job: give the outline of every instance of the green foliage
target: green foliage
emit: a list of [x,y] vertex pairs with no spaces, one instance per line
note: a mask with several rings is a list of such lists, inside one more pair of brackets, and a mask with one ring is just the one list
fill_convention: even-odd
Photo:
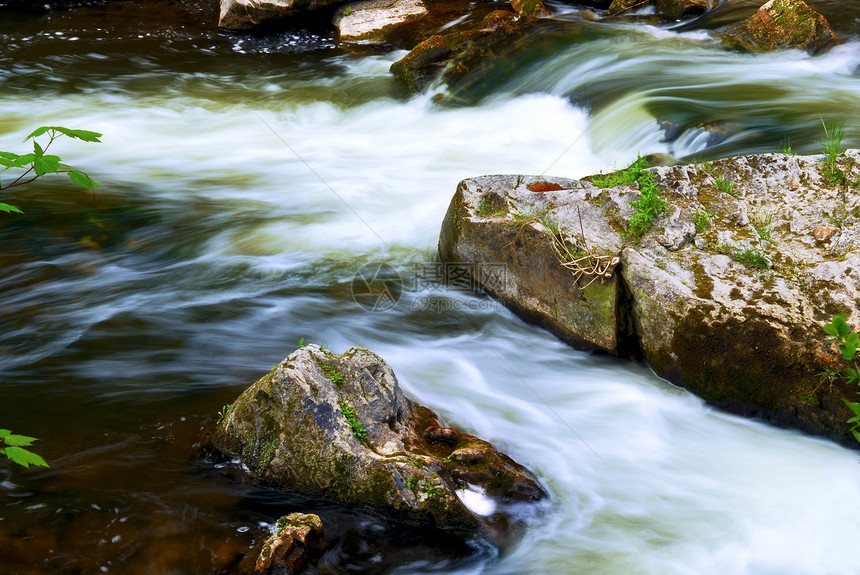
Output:
[[541,208],[531,207],[525,212],[519,212],[512,214],[513,223],[522,225],[543,220],[546,216],[548,212],[548,208]]
[[[852,363],[854,367],[848,367],[842,370],[841,374],[847,384],[855,383],[860,384],[860,366],[858,366],[858,349],[860,349],[860,337],[847,322],[847,315],[835,315],[830,323],[823,326],[824,331],[832,337],[824,343],[828,344],[836,342],[844,360]],[[846,422],[851,426],[850,430],[855,439],[860,443],[860,402],[852,402],[843,400],[854,416]]]
[[755,214],[750,219],[751,224],[754,228],[761,239],[768,242],[773,243],[773,213],[763,212],[760,207]]
[[642,171],[649,166],[645,157],[639,156],[631,165],[624,169],[602,176],[595,176],[591,178],[591,182],[596,186],[602,188],[606,188],[629,184],[637,181]]
[[756,269],[768,269],[771,265],[762,251],[750,248],[746,248],[743,250],[735,250],[731,255],[735,260],[749,267]]
[[791,141],[789,137],[785,137],[783,141],[782,148],[782,152],[785,154],[790,155],[794,155],[794,153],[792,149]]
[[345,16],[350,16],[352,12],[352,7],[348,6],[344,9],[343,14]]
[[225,404],[218,413],[218,419],[216,423],[218,426],[224,421],[229,414],[233,404]]
[[633,239],[640,239],[650,228],[654,219],[661,213],[665,212],[668,208],[667,203],[659,195],[659,189],[652,173],[642,170],[637,178],[640,188],[639,197],[632,204],[635,212],[628,226],[628,232]]
[[344,381],[342,377],[333,366],[320,363],[319,362],[319,366],[322,372],[334,383],[338,385]]
[[[59,126],[42,126],[27,136],[24,141],[33,140],[33,152],[24,154],[0,151],[0,173],[13,170],[12,181],[5,184],[0,179],[0,190],[5,190],[17,186],[29,183],[40,177],[51,174],[62,173],[68,176],[73,183],[86,189],[91,190],[101,186],[86,174],[63,163],[60,157],[46,153],[55,140],[63,136],[87,142],[100,142],[101,134],[92,131],[71,129]],[[8,212],[23,213],[19,207],[0,202],[0,211]],[[38,138],[45,135],[49,138],[44,147],[39,143]]]
[[305,344],[305,338],[303,337],[301,337],[299,341],[299,348],[303,348]]
[[288,516],[282,516],[280,517],[279,517],[276,523],[276,528],[279,533],[281,531],[287,526],[288,522]]
[[414,492],[416,485],[416,481],[414,477],[411,476],[406,478],[405,483],[406,481],[406,485],[409,490]]
[[347,421],[354,436],[360,440],[366,440],[366,431],[363,423],[357,416],[355,409],[351,406],[347,404],[342,400],[339,401],[339,406]]
[[825,132],[825,140],[821,143],[825,157],[825,167],[824,174],[832,184],[841,184],[844,180],[844,173],[837,166],[837,160],[841,150],[842,141],[844,137],[844,122],[828,127],[822,118],[821,122]]
[[699,211],[694,214],[693,221],[695,227],[697,231],[701,233],[707,231],[711,227],[712,223],[712,218],[714,214],[710,212]]
[[6,445],[0,449],[0,454],[4,454],[9,459],[15,463],[27,468],[31,465],[50,467],[43,458],[25,448],[31,446],[34,441],[38,441],[37,438],[13,434],[10,430],[4,429],[0,429],[0,445]]
[[593,176],[590,181],[597,187],[604,188],[630,184],[634,182],[639,183],[640,196],[632,204],[635,213],[628,225],[628,233],[632,239],[637,240],[650,228],[654,219],[668,209],[668,205],[659,195],[659,188],[652,172],[647,171],[648,163],[646,158],[639,156],[631,165],[624,169],[602,176]]
[[560,234],[560,229],[558,223],[554,220],[551,219],[546,216],[544,216],[541,220],[542,225],[548,229],[554,236]]
[[736,185],[734,181],[730,181],[723,177],[715,177],[714,182],[715,186],[718,190],[733,196],[737,197],[738,193],[735,187]]
[[[825,324],[823,328],[825,332],[833,337],[824,343],[830,344],[834,342],[838,343],[838,348],[843,357],[846,361],[856,361],[858,352],[858,348],[860,348],[860,336],[855,332],[853,332],[851,327],[846,321],[847,315],[835,315],[830,324]],[[856,372],[851,373],[849,382],[860,381]]]

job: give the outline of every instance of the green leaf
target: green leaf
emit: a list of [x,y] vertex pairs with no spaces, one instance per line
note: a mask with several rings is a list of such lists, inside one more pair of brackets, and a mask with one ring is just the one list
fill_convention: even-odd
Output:
[[38,438],[19,435],[9,434],[4,437],[3,440],[7,445],[12,446],[27,446],[31,445],[34,441],[38,441]]
[[24,212],[22,210],[15,206],[0,202],[0,211],[8,213],[14,212],[23,214]]
[[851,327],[846,322],[847,316],[843,314],[839,314],[834,316],[831,324],[825,324],[824,329],[827,333],[840,339],[847,335],[851,331]]
[[87,189],[91,190],[97,188],[102,186],[99,184],[84,173],[79,171],[70,171],[66,173],[70,179],[75,183]]
[[859,430],[853,429],[851,431],[857,441],[860,442],[860,432],[857,431]]
[[99,138],[103,135],[93,131],[70,129],[58,126],[55,126],[50,128],[65,135],[71,138],[78,139],[83,141],[100,143]]
[[36,175],[41,176],[51,173],[57,173],[59,169],[60,157],[53,155],[47,155],[42,157],[37,158],[34,163],[34,168]]
[[19,154],[17,154],[9,152],[4,152],[0,151],[0,158],[11,160],[17,159],[19,156]]
[[11,434],[11,431],[6,429],[0,429],[0,439],[5,437]]
[[843,344],[839,346],[839,349],[843,355],[843,358],[848,361],[852,361],[856,356],[858,348],[860,348],[860,336],[856,333],[850,333],[843,339]]
[[44,151],[37,141],[33,141],[34,148],[34,152],[37,158],[44,156]]
[[35,154],[29,153],[20,156],[14,163],[12,167],[26,167],[34,162],[36,158]]
[[854,402],[850,402],[846,400],[842,399],[848,407],[854,414],[856,416],[860,416],[860,403]]
[[14,462],[27,468],[31,465],[49,467],[49,466],[42,457],[25,449],[15,446],[10,446],[3,450],[6,456]]
[[42,135],[53,128],[49,126],[42,126],[33,131],[31,134],[26,137],[24,141],[30,140],[31,138],[35,138]]

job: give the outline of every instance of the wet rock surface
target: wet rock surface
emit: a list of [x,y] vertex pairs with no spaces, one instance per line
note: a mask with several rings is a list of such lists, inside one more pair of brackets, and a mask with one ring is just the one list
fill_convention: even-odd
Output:
[[396,521],[416,527],[433,527],[450,531],[483,536],[502,545],[519,520],[509,509],[545,499],[546,493],[530,472],[480,439],[445,426],[433,412],[405,398],[391,369],[380,357],[365,349],[353,348],[339,356],[311,344],[293,353],[239,397],[212,437],[212,447],[241,461],[254,482],[375,512]]
[[[504,282],[475,281],[522,316],[541,325],[579,348],[643,356],[657,373],[729,411],[761,417],[851,444],[845,421],[851,416],[842,402],[857,393],[838,378],[822,378],[828,369],[838,369],[843,360],[826,344],[822,325],[843,312],[855,326],[860,320],[860,195],[857,191],[859,152],[850,150],[838,160],[843,179],[835,181],[821,158],[771,154],[734,158],[694,165],[651,168],[668,208],[641,239],[633,240],[627,231],[639,191],[636,183],[600,189],[592,181],[518,176],[489,176],[462,181],[452,201],[440,232],[440,253],[444,261],[468,264],[474,271],[501,265],[505,270]],[[595,263],[619,258],[608,279]]]
[[277,525],[278,531],[265,542],[254,567],[254,575],[296,575],[304,571],[308,563],[321,548],[324,534],[322,521],[317,515],[297,513],[292,513],[280,518]]
[[800,49],[815,54],[826,50],[836,43],[837,37],[824,16],[814,10],[801,0],[770,0],[754,14],[742,23],[727,30],[723,39],[730,44],[754,51],[769,51],[791,49]]

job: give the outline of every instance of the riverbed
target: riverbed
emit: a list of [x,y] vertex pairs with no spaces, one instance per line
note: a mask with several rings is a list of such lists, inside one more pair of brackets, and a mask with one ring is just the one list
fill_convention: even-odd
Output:
[[[596,22],[571,5],[551,6],[573,25],[568,41],[555,35],[504,76],[440,105],[441,85],[411,96],[387,71],[405,50],[342,47],[324,26],[249,37],[216,32],[211,6],[153,2],[158,18],[142,26],[134,8],[0,11],[0,150],[24,153],[23,137],[40,125],[60,125],[102,132],[102,144],[58,140],[52,150],[103,184],[93,195],[48,177],[3,198],[26,211],[0,220],[0,427],[41,439],[34,447],[52,467],[28,470],[0,463],[0,573],[231,573],[271,531],[278,516],[294,511],[316,511],[325,523],[332,547],[310,573],[681,575],[860,574],[860,454],[825,441],[721,413],[635,362],[575,351],[454,278],[436,260],[439,226],[459,180],[481,174],[514,173],[579,177],[624,166],[643,153],[684,160],[763,152],[820,153],[821,123],[845,122],[847,146],[860,148],[860,9],[831,1],[809,3],[826,15],[845,41],[821,56],[794,51],[751,55],[726,48],[718,39],[719,28],[749,12],[750,2],[728,2],[696,22],[677,25]],[[338,353],[360,344],[389,361],[408,395],[442,414],[449,424],[489,440],[534,471],[551,494],[552,504],[511,552],[501,554],[479,541],[458,543],[400,529],[372,515],[250,486],[237,466],[199,452],[201,437],[223,407],[302,342],[320,343]],[[370,309],[353,298],[356,272],[385,262],[402,288],[397,302]]]

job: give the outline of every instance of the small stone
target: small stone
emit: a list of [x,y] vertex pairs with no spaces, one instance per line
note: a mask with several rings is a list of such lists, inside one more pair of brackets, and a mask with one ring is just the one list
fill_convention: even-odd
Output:
[[815,239],[818,243],[825,243],[832,239],[838,232],[838,228],[831,226],[820,226],[813,229],[813,235]]
[[320,548],[323,538],[323,527],[320,519],[317,515],[309,514],[293,513],[280,519],[281,529],[266,541],[255,565],[254,575],[268,575],[272,574],[287,575],[296,575],[302,572],[315,551]]
[[789,186],[789,189],[793,191],[798,189],[800,184],[799,183],[798,179],[796,177],[792,176]]

